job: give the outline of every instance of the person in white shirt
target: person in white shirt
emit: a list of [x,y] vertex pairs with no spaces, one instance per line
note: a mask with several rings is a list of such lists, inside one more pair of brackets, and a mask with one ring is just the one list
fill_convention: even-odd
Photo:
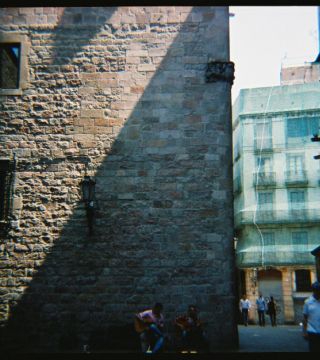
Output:
[[248,324],[248,313],[251,306],[251,304],[249,300],[247,299],[245,293],[240,300],[239,307],[240,305],[240,310],[242,317],[243,323],[246,327]]
[[141,323],[142,327],[142,331],[140,334],[140,336],[142,351],[146,353],[153,352],[151,353],[156,353],[163,347],[164,343],[164,336],[163,332],[164,326],[164,318],[162,312],[164,306],[160,303],[156,303],[152,309],[143,311],[135,316]]
[[303,309],[303,314],[304,318],[303,323],[304,336],[308,339],[309,343],[309,352],[320,352],[320,282],[317,281],[312,284],[312,288],[313,294],[307,299],[305,301]]

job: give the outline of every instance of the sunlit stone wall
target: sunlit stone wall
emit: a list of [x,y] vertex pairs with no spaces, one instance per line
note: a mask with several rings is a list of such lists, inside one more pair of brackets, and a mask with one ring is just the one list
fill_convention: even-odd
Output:
[[[237,337],[235,320],[230,94],[230,83],[223,81],[207,83],[205,76],[208,61],[229,61],[228,7],[170,7],[48,8],[4,8],[0,9],[0,34],[16,33],[26,35],[28,81],[20,95],[1,95],[1,130],[0,155],[2,159],[16,157],[13,208],[8,230],[1,240],[0,314],[5,348],[56,351],[81,348],[99,334],[104,334],[111,325],[131,326],[133,314],[159,301],[163,303],[169,334],[175,316],[185,311],[190,303],[198,305],[207,327],[211,348],[235,346]],[[89,234],[85,205],[82,200],[81,183],[86,174],[95,177],[96,187],[93,234]]]

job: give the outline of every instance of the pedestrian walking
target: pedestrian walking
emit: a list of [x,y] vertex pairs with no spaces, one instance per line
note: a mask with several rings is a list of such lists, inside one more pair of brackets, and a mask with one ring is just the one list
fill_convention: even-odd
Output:
[[265,312],[267,308],[266,306],[266,302],[261,293],[260,293],[258,298],[256,300],[256,304],[258,313],[259,323],[260,326],[265,326]]
[[248,314],[250,307],[251,309],[251,304],[249,300],[247,298],[245,294],[244,293],[241,299],[239,304],[240,310],[242,317],[243,324],[246,326],[248,325]]
[[307,299],[305,301],[303,309],[303,317],[304,315],[303,324],[304,336],[307,337],[309,344],[309,352],[320,352],[320,282],[317,281],[312,284],[312,288],[313,294]]
[[270,300],[267,303],[267,309],[266,314],[268,314],[270,318],[271,324],[272,326],[276,326],[276,302],[274,300],[273,296],[270,296]]

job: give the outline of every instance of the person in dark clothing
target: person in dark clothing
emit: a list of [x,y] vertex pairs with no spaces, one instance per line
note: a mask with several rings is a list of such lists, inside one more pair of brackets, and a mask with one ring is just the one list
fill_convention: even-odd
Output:
[[271,323],[272,326],[276,326],[276,304],[273,297],[274,296],[270,296],[270,299],[268,303],[267,304],[267,314],[269,315]]
[[177,317],[175,321],[176,326],[180,329],[182,338],[182,342],[183,352],[197,352],[198,350],[206,348],[207,342],[206,344],[206,339],[203,328],[203,322],[199,319],[198,314],[198,310],[195,305],[189,305],[187,314],[182,316]]

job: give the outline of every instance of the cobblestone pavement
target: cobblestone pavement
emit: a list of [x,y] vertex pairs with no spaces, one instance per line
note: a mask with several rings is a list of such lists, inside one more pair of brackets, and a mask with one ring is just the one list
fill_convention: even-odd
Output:
[[262,327],[253,325],[246,327],[242,325],[238,325],[239,337],[239,352],[308,352],[308,342],[303,339],[300,327],[296,325],[290,326],[282,325],[274,327],[268,326]]

